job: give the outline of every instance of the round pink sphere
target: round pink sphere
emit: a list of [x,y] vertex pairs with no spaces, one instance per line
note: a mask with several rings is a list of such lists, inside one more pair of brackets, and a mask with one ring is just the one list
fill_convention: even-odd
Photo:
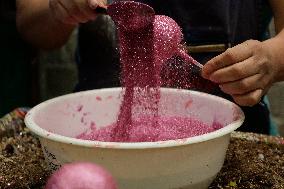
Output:
[[160,60],[158,61],[162,62],[170,58],[177,52],[178,52],[179,46],[183,38],[183,35],[180,26],[171,18],[167,16],[161,15],[155,15],[154,26],[154,46],[156,57],[157,55]]
[[82,162],[78,162],[76,163],[72,163],[63,165],[60,169],[53,173],[51,177],[48,180],[45,189],[117,189],[116,184],[111,174],[102,167],[92,163]]

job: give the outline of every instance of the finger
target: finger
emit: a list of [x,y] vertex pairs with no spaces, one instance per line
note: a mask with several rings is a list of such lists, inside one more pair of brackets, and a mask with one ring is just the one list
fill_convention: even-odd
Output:
[[98,5],[104,8],[107,8],[107,0],[99,0],[98,3]]
[[96,15],[93,9],[91,9],[89,5],[85,1],[81,3],[78,6],[80,13],[84,18],[84,20],[85,22],[96,18]]
[[254,46],[255,41],[250,40],[248,41],[247,41],[234,47],[228,49],[223,53],[212,59],[205,64],[202,70],[202,76],[207,79],[209,79],[210,75],[217,70],[236,63],[239,62],[243,61],[246,59],[247,59],[253,55],[253,51],[252,51],[251,47]]
[[107,8],[107,0],[97,0],[98,6],[105,8]]
[[209,79],[214,82],[217,83],[223,83],[235,81],[254,75],[258,73],[260,69],[255,62],[255,59],[252,57],[249,58],[243,61],[224,68],[222,68],[212,73]]
[[235,102],[241,106],[253,106],[260,102],[261,98],[262,97],[264,93],[262,89],[257,89],[255,90],[250,92],[242,95],[234,95],[232,96]]
[[96,9],[98,7],[98,3],[97,0],[88,0],[87,2],[89,3],[87,3],[90,8],[92,9]]
[[62,2],[62,6],[64,6],[68,13],[70,17],[75,18],[73,19],[77,21],[77,23],[83,23],[87,21],[88,21],[88,19],[83,12],[82,13],[79,7],[80,2],[67,0],[61,0]]
[[51,10],[53,10],[54,17],[59,21],[65,24],[70,24],[74,25],[78,23],[77,22],[76,19],[69,15],[68,11],[67,10],[60,2],[61,1],[50,1],[49,7],[50,5]]
[[219,85],[220,89],[225,93],[232,95],[238,95],[245,94],[251,91],[253,91],[259,88],[262,88],[262,84],[261,80],[262,76],[261,74],[257,74],[252,76],[251,76],[237,81],[225,83],[221,85]]

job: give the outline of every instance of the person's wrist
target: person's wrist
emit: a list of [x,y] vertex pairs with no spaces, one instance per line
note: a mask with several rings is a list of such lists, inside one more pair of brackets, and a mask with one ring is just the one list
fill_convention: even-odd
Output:
[[283,55],[284,49],[284,35],[280,36],[276,36],[270,39],[263,42],[263,44],[266,49],[266,50],[270,56],[268,58],[270,59],[272,68],[274,72],[273,81],[273,82],[277,82],[282,81],[284,80],[284,53]]

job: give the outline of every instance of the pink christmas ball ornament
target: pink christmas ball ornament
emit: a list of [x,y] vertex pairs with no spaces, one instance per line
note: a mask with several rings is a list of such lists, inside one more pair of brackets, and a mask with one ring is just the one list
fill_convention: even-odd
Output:
[[155,60],[155,64],[161,67],[162,64],[166,61],[174,56],[178,56],[184,59],[184,61],[188,63],[192,63],[199,67],[201,70],[203,66],[189,55],[187,54],[186,49],[182,46],[183,36],[182,30],[178,24],[171,18],[167,16],[163,15],[155,15],[154,24],[154,42]]
[[117,186],[111,174],[102,167],[92,163],[82,162],[72,163],[63,165],[60,169],[53,173],[51,177],[48,180],[45,189],[117,189]]
[[154,25],[154,46],[156,58],[157,60],[158,58],[157,63],[162,63],[166,60],[170,58],[178,52],[180,47],[180,44],[183,38],[183,35],[181,29],[177,23],[171,18],[167,16],[163,15],[157,15],[155,16]]

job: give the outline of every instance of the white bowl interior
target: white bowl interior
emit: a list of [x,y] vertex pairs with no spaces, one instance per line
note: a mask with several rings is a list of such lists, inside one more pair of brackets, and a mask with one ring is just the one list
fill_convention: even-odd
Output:
[[[44,102],[33,109],[32,113],[33,120],[36,125],[49,132],[69,137],[74,137],[89,129],[93,122],[98,127],[103,127],[111,124],[115,122],[117,118],[122,97],[122,92],[120,88],[112,88],[78,93],[60,97]],[[162,115],[172,116],[193,117],[211,126],[213,122],[217,122],[225,126],[238,121],[242,121],[243,117],[243,113],[238,106],[222,98],[203,93],[185,90],[175,89],[164,89],[161,90],[161,98],[159,106],[159,114]]]

